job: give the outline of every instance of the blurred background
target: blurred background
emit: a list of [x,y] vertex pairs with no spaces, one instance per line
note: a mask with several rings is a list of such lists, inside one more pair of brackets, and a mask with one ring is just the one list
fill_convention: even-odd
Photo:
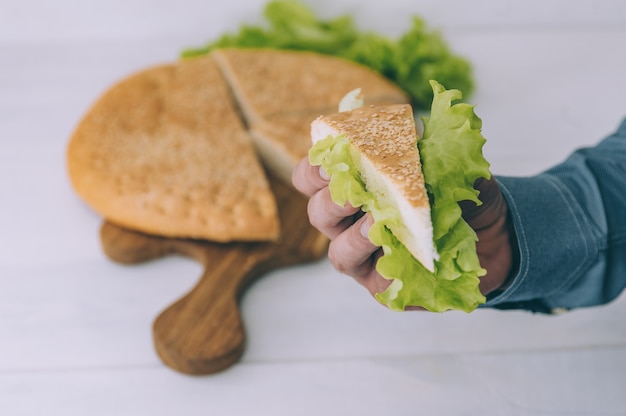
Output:
[[[624,414],[626,375],[626,301],[623,296],[609,305],[549,317],[516,311],[479,310],[471,314],[391,313],[376,303],[361,287],[333,270],[327,260],[269,273],[249,288],[241,303],[248,339],[242,362],[215,376],[191,377],[177,373],[162,365],[151,344],[151,322],[160,311],[190,289],[201,273],[201,265],[178,256],[137,266],[120,266],[105,259],[97,239],[101,219],[84,205],[71,190],[65,169],[65,149],[73,129],[92,103],[117,80],[149,66],[177,60],[183,49],[201,46],[224,33],[235,31],[243,24],[262,24],[265,1],[135,0],[28,2],[0,0],[0,413],[8,415],[80,415],[251,414],[402,414],[611,415]],[[303,0],[322,20],[350,14],[360,29],[397,37],[409,28],[412,14],[421,16],[432,29],[439,30],[452,50],[472,62],[476,89],[470,99],[484,123],[485,155],[498,175],[533,175],[564,159],[573,149],[594,144],[616,129],[626,112],[626,3],[619,0],[540,0],[410,1]]]

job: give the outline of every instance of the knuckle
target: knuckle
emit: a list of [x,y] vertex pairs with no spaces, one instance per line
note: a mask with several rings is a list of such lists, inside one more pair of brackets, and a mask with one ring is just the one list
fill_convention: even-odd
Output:
[[344,256],[340,255],[333,242],[329,245],[328,256],[329,260],[333,266],[336,270],[343,274],[350,274],[351,269],[350,265],[346,261]]
[[313,226],[319,230],[326,228],[328,220],[323,208],[322,209],[319,193],[312,196],[309,200],[307,206],[307,213],[310,222]]
[[368,279],[368,283],[367,288],[371,295],[374,297],[378,294],[383,292],[387,289],[391,282],[379,275],[376,271],[372,269],[371,274],[371,278]]
[[309,163],[308,158],[305,157],[296,165],[291,174],[291,181],[296,190],[310,197],[328,184],[322,180],[318,173],[319,169],[317,166],[313,166]]
[[306,167],[304,164],[304,158],[296,166],[292,172],[292,178],[291,176],[292,183],[297,190],[305,194],[306,195],[309,188],[308,183],[308,179],[305,174]]
[[350,217],[352,213],[349,208],[341,207],[332,201],[330,194],[326,188],[314,194],[309,200],[307,206],[307,214],[309,218],[309,222],[320,231],[329,237],[333,238],[346,229],[350,224]]

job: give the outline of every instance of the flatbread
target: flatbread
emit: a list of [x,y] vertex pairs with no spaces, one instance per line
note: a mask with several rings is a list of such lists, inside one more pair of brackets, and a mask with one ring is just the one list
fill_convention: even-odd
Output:
[[221,49],[212,53],[228,82],[254,139],[258,151],[265,165],[279,178],[290,184],[291,173],[297,163],[306,156],[310,145],[310,124],[318,115],[337,113],[339,103],[345,94],[357,88],[361,89],[366,104],[386,105],[408,103],[408,98],[404,91],[381,75],[368,68],[343,59],[310,52],[261,49]]
[[306,156],[311,145],[310,128],[311,122],[320,114],[304,112],[292,114],[280,114],[266,117],[251,126],[250,131],[258,153],[264,163],[276,177],[287,183],[291,183],[291,175],[295,166],[302,158]]
[[76,192],[97,212],[112,222],[132,229],[165,236],[200,238],[216,241],[249,240],[273,240],[279,236],[279,224],[276,204],[267,179],[224,80],[211,56],[146,69],[117,83],[102,96],[82,119],[70,140],[67,157],[69,176]]
[[360,88],[365,98],[365,104],[408,103],[408,97],[402,90],[390,81],[369,68],[343,59],[311,52],[261,49],[221,49],[212,53],[230,84],[248,125],[252,125],[267,118],[288,113],[315,113],[322,114],[336,112],[338,104],[344,95],[353,89]]
[[85,115],[70,140],[67,156],[69,176],[76,192],[97,212],[110,221],[127,228],[170,237],[190,237],[221,242],[277,239],[280,228],[275,200],[271,192],[263,165],[284,183],[291,184],[291,172],[300,159],[306,156],[310,145],[310,124],[317,116],[336,112],[339,101],[350,89],[361,88],[368,104],[406,103],[407,95],[387,79],[367,68],[342,59],[309,52],[281,51],[265,49],[223,49],[206,56],[146,69],[121,81],[108,90]]
[[[337,106],[335,102],[335,107],[321,112],[289,112],[267,116],[250,126],[250,130],[259,154],[263,161],[274,174],[283,181],[290,182],[292,172],[298,162],[307,155],[311,144],[311,122],[321,115],[328,115],[337,112]],[[374,101],[383,106],[396,104],[401,98],[390,95],[380,97]]]

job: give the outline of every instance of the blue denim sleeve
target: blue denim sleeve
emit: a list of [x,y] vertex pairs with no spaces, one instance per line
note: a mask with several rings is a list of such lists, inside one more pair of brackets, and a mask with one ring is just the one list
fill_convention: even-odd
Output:
[[594,147],[577,150],[566,161],[543,173],[532,177],[497,177],[508,205],[515,232],[519,263],[509,286],[501,292],[490,294],[485,306],[503,309],[523,309],[545,313],[608,303],[619,295],[626,285],[626,119],[617,131]]

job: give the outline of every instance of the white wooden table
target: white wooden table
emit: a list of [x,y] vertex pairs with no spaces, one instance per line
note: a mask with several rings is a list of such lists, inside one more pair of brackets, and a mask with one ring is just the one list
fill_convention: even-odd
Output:
[[[115,265],[104,257],[97,240],[101,220],[72,193],[65,170],[65,148],[71,132],[86,109],[109,85],[131,72],[158,63],[174,60],[182,48],[199,45],[244,21],[258,22],[262,0],[215,2],[195,0],[19,1],[0,0],[0,415],[419,415],[626,415],[626,295],[608,305],[555,316],[543,316],[517,311],[480,310],[471,314],[394,313],[383,308],[350,279],[335,272],[327,261],[270,273],[251,288],[241,302],[249,341],[242,361],[225,372],[203,378],[174,373],[159,361],[151,344],[150,324],[159,311],[190,289],[202,270],[199,265],[178,256],[135,267]],[[484,122],[485,152],[496,174],[529,175],[560,161],[576,147],[593,144],[614,130],[626,113],[626,1],[550,0],[365,1],[308,1],[322,17],[353,12],[360,26],[395,35],[409,27],[409,15],[419,13],[434,27],[440,28],[453,48],[473,61],[479,86],[472,100]]]

